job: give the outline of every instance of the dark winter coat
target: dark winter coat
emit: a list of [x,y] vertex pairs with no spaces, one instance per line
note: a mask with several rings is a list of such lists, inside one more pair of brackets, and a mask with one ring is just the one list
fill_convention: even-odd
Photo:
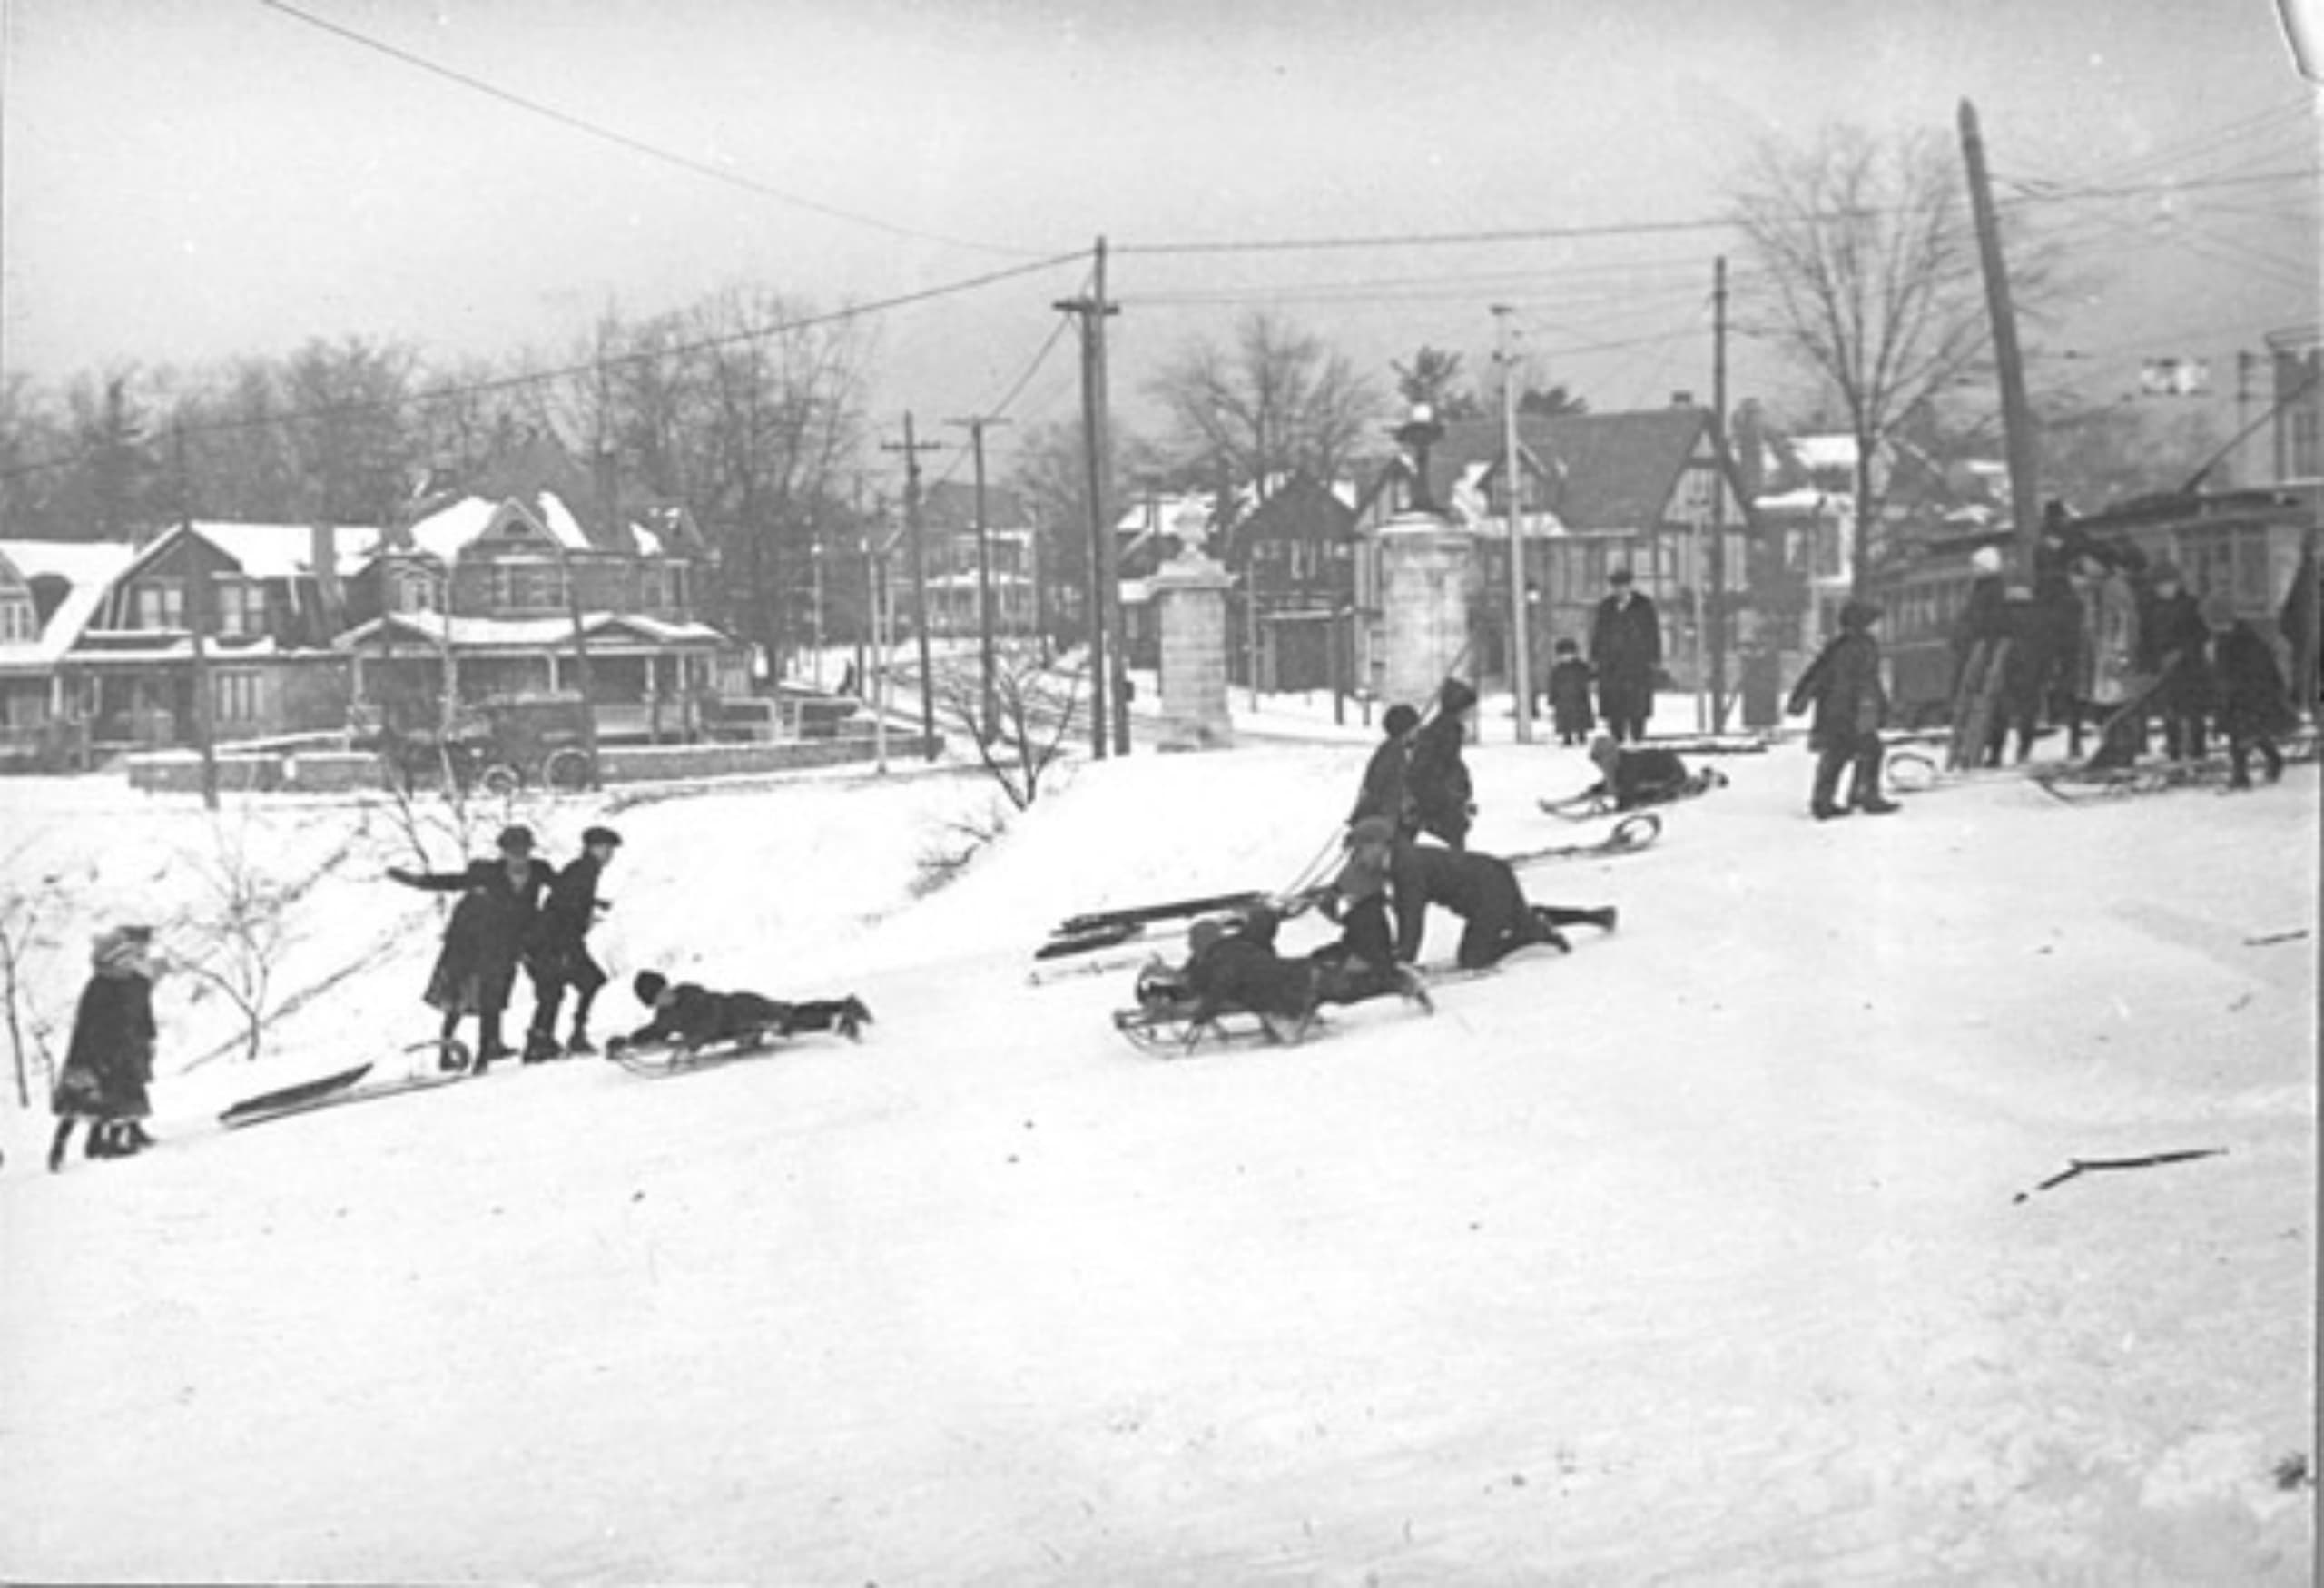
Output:
[[146,1118],[150,1115],[149,1091],[157,1031],[152,1010],[152,982],[140,973],[101,972],[91,978],[81,995],[64,1062],[58,1074],[52,1095],[52,1110],[58,1117],[95,1119]]
[[1880,676],[1878,642],[1866,631],[1850,628],[1831,640],[1800,676],[1789,696],[1787,711],[1794,715],[1812,709],[1810,745],[1817,750],[1851,753],[1876,735],[1886,718],[1887,699]]
[[1591,687],[1594,676],[1590,664],[1577,657],[1557,662],[1549,674],[1548,692],[1555,731],[1561,735],[1586,735],[1596,726],[1596,718],[1591,706]]
[[1618,810],[1630,810],[1669,801],[1686,793],[1690,774],[1680,755],[1666,747],[1619,749],[1612,776],[1601,782],[1592,792],[1611,796]]
[[1198,1001],[1196,1019],[1225,1010],[1296,1018],[1307,1010],[1315,969],[1306,960],[1285,960],[1267,942],[1243,932],[1228,932],[1189,961],[1186,972],[1187,985]]
[[1620,595],[1604,597],[1595,608],[1588,654],[1598,676],[1600,715],[1610,720],[1649,718],[1656,679],[1662,661],[1661,636],[1658,612],[1650,597],[1633,592],[1626,599]]
[[1512,948],[1542,937],[1512,870],[1505,862],[1492,855],[1448,850],[1429,844],[1407,843],[1398,845],[1392,863],[1390,880],[1397,924],[1396,958],[1408,962],[1417,958],[1423,942],[1427,907],[1439,904],[1464,921],[1465,924],[1456,960],[1463,968],[1478,968],[1493,963]]
[[1415,734],[1406,777],[1406,789],[1417,830],[1436,835],[1455,848],[1462,844],[1473,817],[1473,784],[1463,757],[1464,721],[1457,715],[1441,715],[1433,718]]
[[1384,738],[1373,753],[1366,765],[1357,800],[1347,819],[1349,825],[1373,816],[1384,817],[1403,830],[1411,824],[1411,813],[1407,810],[1409,747],[1402,737]]
[[695,1045],[780,1027],[788,1011],[788,1005],[750,991],[716,992],[694,983],[675,983],[665,988],[654,1004],[654,1019],[626,1037],[631,1045],[664,1042]]
[[2266,639],[2240,619],[2231,628],[2213,638],[2213,662],[2219,728],[2233,742],[2266,738],[2289,731],[2298,723],[2274,653]]
[[2169,597],[2155,596],[2149,601],[2140,625],[2141,668],[2158,679],[2152,701],[2158,709],[2175,712],[2200,712],[2208,703],[2211,688],[2208,650],[2211,632],[2201,616],[2200,600],[2182,587]]
[[556,873],[545,861],[529,860],[522,880],[512,876],[505,861],[497,858],[475,860],[463,872],[444,873],[391,873],[408,885],[432,892],[459,892],[462,895],[446,927],[442,946],[425,994],[427,1002],[448,1014],[497,1013],[506,1007],[517,963],[533,942],[538,910]]
[[600,909],[596,889],[603,870],[602,862],[586,851],[556,873],[537,915],[527,947],[527,960],[537,974],[563,978],[586,965],[593,972],[584,942]]

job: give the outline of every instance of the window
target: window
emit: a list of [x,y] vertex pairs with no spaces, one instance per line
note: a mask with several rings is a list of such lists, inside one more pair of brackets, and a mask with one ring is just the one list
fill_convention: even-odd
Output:
[[439,610],[441,605],[439,582],[436,576],[423,568],[403,567],[396,570],[391,582],[390,605],[392,610],[406,612],[424,612]]
[[212,592],[216,616],[216,633],[222,636],[256,636],[267,631],[264,586],[255,581],[240,579],[219,579],[212,582]]
[[26,643],[37,638],[33,602],[28,598],[14,594],[0,597],[0,643]]
[[140,630],[166,630],[182,629],[185,626],[184,586],[176,580],[153,579],[137,585],[133,591],[132,627]]
[[561,610],[565,604],[565,583],[561,569],[554,562],[527,560],[497,562],[492,568],[492,607],[498,611],[538,612]]
[[256,670],[223,669],[212,675],[213,715],[221,725],[249,725],[258,723],[261,717],[262,692],[261,676]]

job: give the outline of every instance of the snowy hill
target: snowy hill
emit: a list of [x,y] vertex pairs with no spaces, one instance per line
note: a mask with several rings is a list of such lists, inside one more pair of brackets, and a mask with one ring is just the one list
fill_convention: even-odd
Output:
[[[1799,751],[1724,761],[1733,786],[1675,810],[1654,850],[1522,873],[1535,900],[1620,906],[1621,926],[1563,959],[1442,989],[1433,1018],[1369,1004],[1307,1046],[1159,1062],[1106,1029],[1134,972],[1028,982],[1030,949],[1068,912],[1291,882],[1329,844],[1366,749],[1352,742],[1087,766],[936,893],[914,895],[918,855],[986,804],[972,776],[824,777],[628,805],[598,952],[616,972],[601,1031],[639,1018],[620,981],[641,965],[792,997],[857,991],[879,1017],[861,1045],[812,1037],[770,1059],[656,1082],[577,1060],[224,1134],[205,1122],[224,1101],[424,1037],[438,906],[378,878],[411,852],[397,814],[318,803],[256,806],[249,844],[272,873],[300,878],[281,989],[327,988],[272,1028],[262,1059],[206,1058],[156,1088],[163,1147],[133,1162],[38,1169],[45,1117],[9,1114],[0,1207],[7,1302],[0,1360],[0,1575],[48,1580],[574,1581],[849,1583],[2308,1582],[2313,1548],[2317,770],[2243,799],[2188,793],[2072,810],[2020,784],[1935,791],[1894,819],[1811,824]],[[85,929],[198,902],[221,829],[188,805],[97,795],[83,784],[2,785],[12,883],[56,879],[40,996],[70,1005]],[[1532,806],[1587,780],[1578,752],[1492,744],[1474,753],[1485,850],[1520,851],[1586,834]],[[158,995],[168,1071],[231,1038],[231,1011],[172,978]],[[2070,1163],[2201,1149],[2215,1156],[2037,1186]],[[579,802],[534,814],[555,857],[609,806]]]

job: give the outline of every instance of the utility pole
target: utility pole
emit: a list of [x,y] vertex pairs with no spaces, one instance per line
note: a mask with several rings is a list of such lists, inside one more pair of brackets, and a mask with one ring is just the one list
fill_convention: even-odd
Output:
[[1984,273],[2002,401],[2015,537],[2021,554],[2021,570],[2029,578],[2039,542],[2041,520],[2034,431],[2006,272],[1975,110],[1965,97],[1958,106],[1959,128]]
[[997,734],[997,707],[990,531],[987,512],[984,432],[989,426],[1009,424],[1009,419],[991,416],[980,416],[950,421],[970,430],[973,458],[975,527],[978,559],[979,619],[981,678],[981,735],[989,743]]
[[903,442],[883,444],[882,450],[901,452],[906,461],[905,511],[913,590],[914,617],[921,706],[921,719],[926,755],[932,759],[936,752],[933,678],[927,609],[924,544],[921,520],[921,473],[918,458],[921,451],[940,449],[940,443],[915,440],[913,415],[908,409],[903,416]]
[[1713,306],[1712,439],[1717,467],[1713,481],[1710,511],[1712,542],[1709,573],[1711,592],[1709,612],[1711,731],[1724,732],[1728,707],[1726,685],[1726,527],[1725,506],[1729,472],[1726,425],[1727,399],[1727,259],[1722,255],[1715,260]]
[[2239,350],[2236,354],[2237,380],[2235,397],[2237,445],[2235,449],[2234,484],[2239,488],[2248,488],[2251,482],[2251,472],[2244,462],[2248,449],[2248,410],[2251,394],[2250,382],[2256,358],[2249,350]]
[[185,614],[191,639],[192,664],[192,724],[200,759],[200,784],[205,808],[214,812],[219,808],[218,780],[212,715],[212,685],[205,637],[211,593],[209,569],[191,532],[191,492],[182,423],[172,423],[173,453],[181,512],[181,526],[187,530],[183,555],[187,557],[188,581]]
[[1496,356],[1502,365],[1503,408],[1503,485],[1510,570],[1511,642],[1509,649],[1512,687],[1515,705],[1515,735],[1518,744],[1532,743],[1532,677],[1528,626],[1521,470],[1518,439],[1518,388],[1517,360],[1513,343],[1514,309],[1498,304],[1491,309],[1497,323],[1499,346]]
[[[1083,405],[1091,554],[1088,587],[1088,630],[1094,755],[1104,759],[1113,743],[1121,754],[1129,751],[1125,663],[1119,653],[1118,551],[1108,511],[1106,487],[1110,458],[1107,425],[1105,321],[1120,311],[1106,300],[1106,241],[1101,235],[1095,242],[1091,293],[1055,302],[1054,308],[1078,317],[1082,336]],[[1113,732],[1108,734],[1109,705]]]

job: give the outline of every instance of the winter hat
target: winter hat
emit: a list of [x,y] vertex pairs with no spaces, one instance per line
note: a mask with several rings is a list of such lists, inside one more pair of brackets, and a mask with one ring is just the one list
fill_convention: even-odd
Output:
[[639,972],[633,980],[633,990],[640,1002],[650,1005],[655,1004],[668,985],[666,978],[655,971]]
[[1616,567],[1610,571],[1608,577],[1610,584],[1625,587],[1630,585],[1633,577],[1630,569],[1625,566]]
[[1563,656],[1578,655],[1578,645],[1572,638],[1561,638],[1555,642],[1554,650],[1557,655]]
[[581,840],[584,848],[604,845],[619,848],[623,842],[619,834],[612,829],[602,826],[592,826],[584,831]]
[[1397,737],[1410,732],[1419,725],[1420,714],[1410,705],[1399,703],[1389,707],[1383,717],[1383,727],[1387,736]]
[[1974,553],[1971,559],[1971,567],[1980,574],[1996,574],[2002,571],[2003,562],[2002,554],[1996,547],[1985,547],[1980,548]]
[[1839,620],[1842,627],[1852,632],[1862,632],[1882,618],[1882,609],[1873,603],[1851,600],[1844,605],[1839,615]]
[[1388,817],[1376,815],[1359,820],[1351,826],[1344,841],[1345,846],[1352,849],[1370,845],[1393,845],[1395,833],[1394,824]]
[[1452,715],[1476,705],[1478,696],[1472,687],[1457,678],[1447,678],[1440,688],[1438,705],[1442,715]]
[[2230,627],[2237,620],[2235,608],[2232,599],[2223,592],[2214,591],[2205,596],[2201,602],[2201,616],[2207,625],[2213,627]]
[[512,824],[503,829],[497,838],[497,848],[503,853],[529,855],[535,848],[535,836],[529,827],[522,824]]
[[1206,918],[1196,922],[1189,932],[1188,938],[1190,956],[1199,956],[1216,945],[1224,935],[1224,927],[1216,918]]
[[123,973],[141,969],[151,944],[152,928],[141,925],[120,925],[100,933],[92,941],[92,965],[101,972]]

